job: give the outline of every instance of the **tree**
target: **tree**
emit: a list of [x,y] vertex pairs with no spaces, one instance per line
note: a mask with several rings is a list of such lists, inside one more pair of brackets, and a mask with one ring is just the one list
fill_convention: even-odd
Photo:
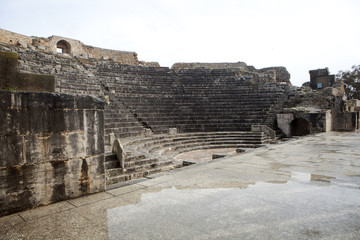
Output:
[[344,83],[345,92],[348,99],[360,99],[360,65],[354,65],[353,67],[352,65],[352,70],[344,71],[339,71],[337,75],[336,74],[336,78],[339,82],[341,79]]

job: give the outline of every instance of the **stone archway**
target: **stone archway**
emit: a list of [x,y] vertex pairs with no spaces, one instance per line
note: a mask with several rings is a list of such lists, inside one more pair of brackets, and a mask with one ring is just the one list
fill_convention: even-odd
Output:
[[58,41],[56,45],[57,51],[58,53],[62,53],[62,54],[66,53],[67,54],[71,54],[71,47],[70,43],[64,40],[59,40],[61,41]]
[[305,135],[310,134],[310,123],[306,120],[302,118],[296,118],[290,123],[291,127],[291,135],[294,136],[301,136]]

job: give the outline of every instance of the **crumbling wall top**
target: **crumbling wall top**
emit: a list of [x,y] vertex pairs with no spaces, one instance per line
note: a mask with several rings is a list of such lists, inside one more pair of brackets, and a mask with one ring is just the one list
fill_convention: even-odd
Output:
[[245,69],[248,67],[246,63],[244,62],[240,62],[228,63],[230,62],[224,63],[208,63],[194,62],[192,63],[175,63],[171,68],[176,71],[180,69],[189,69],[202,68],[215,69],[234,68],[240,68]]
[[203,63],[196,62],[192,63],[175,63],[171,68],[176,71],[183,69],[196,69],[200,68],[209,69],[238,69],[242,75],[247,74],[253,76],[255,81],[259,81],[261,79],[260,81],[271,82],[281,82],[286,84],[291,85],[290,78],[290,74],[285,67],[270,67],[266,68],[258,69],[252,66],[248,66],[245,62],[237,62],[231,63],[227,62],[223,63]]
[[106,60],[110,60],[124,64],[135,65],[139,65],[139,63],[136,52],[120,51],[116,50],[112,50],[100,48],[89,46],[77,40],[69,38],[58,36],[52,36],[48,38],[34,37],[30,37],[23,35],[15,33],[2,29],[0,29],[0,42],[7,44],[16,46],[24,48],[29,48],[33,50],[37,50],[41,51],[50,52],[54,54],[61,54],[84,58],[92,58]]

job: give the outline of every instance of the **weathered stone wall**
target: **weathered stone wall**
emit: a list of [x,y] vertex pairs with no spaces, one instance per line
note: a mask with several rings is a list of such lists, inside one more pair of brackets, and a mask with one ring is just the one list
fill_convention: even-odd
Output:
[[[52,36],[48,38],[30,37],[8,31],[0,28],[0,42],[28,49],[52,53],[57,55],[57,43],[60,41],[66,41],[70,46],[70,55],[85,58],[106,59],[110,59],[120,63],[134,65],[138,65],[139,63],[136,52],[132,52],[112,50],[99,48],[86,45],[81,42],[77,40],[72,39],[58,36]],[[62,55],[68,55],[67,53]]]
[[294,118],[300,118],[304,119],[310,123],[310,134],[322,132],[326,132],[327,115],[326,112],[312,113],[304,113],[298,112],[294,114]]
[[359,122],[360,124],[359,116],[359,112],[341,112],[343,113],[338,112],[332,114],[333,122],[333,130],[336,131],[350,131],[359,130]]
[[205,63],[196,62],[192,63],[175,63],[171,68],[176,71],[180,70],[181,69],[189,69],[202,68],[215,69],[234,68],[240,68],[247,69],[247,64],[243,62],[225,63]]
[[39,93],[0,91],[0,212],[0,216],[59,201],[105,190],[104,157],[104,143],[103,114],[104,102],[89,96],[77,96],[55,93]]
[[268,67],[270,68],[265,68],[258,70],[260,73],[264,73],[272,71],[275,72],[276,77],[275,75],[276,82],[280,82],[289,84],[290,85],[291,85],[290,78],[291,77],[290,74],[285,67]]
[[234,63],[175,63],[171,68],[175,71],[179,71],[182,69],[195,69],[199,68],[208,69],[230,69],[237,70],[239,75],[246,75],[251,77],[253,81],[258,83],[275,82],[279,82],[286,83],[291,85],[289,72],[287,71],[285,67],[272,67],[260,69],[256,69],[256,68],[252,66],[248,66],[245,62],[236,62]]
[[[302,132],[300,128],[309,126],[309,130],[308,134],[323,132],[330,131],[331,123],[332,122],[328,120],[331,116],[329,111],[324,112],[314,113],[301,112],[287,113],[281,113],[276,115],[277,119],[277,125],[287,137],[293,136],[296,131]],[[306,121],[307,126],[303,125],[295,126],[294,123],[300,119]]]

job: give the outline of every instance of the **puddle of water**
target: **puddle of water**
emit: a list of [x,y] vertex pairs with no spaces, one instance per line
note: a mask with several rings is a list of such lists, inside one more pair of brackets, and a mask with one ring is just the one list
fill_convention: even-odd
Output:
[[292,172],[291,178],[293,181],[306,182],[311,182],[309,181],[318,182],[325,182],[329,183],[334,182],[331,180],[336,180],[336,178],[331,176],[322,175],[318,174],[314,174],[299,172]]
[[228,156],[235,155],[236,155],[236,148],[221,148],[219,149],[212,149],[196,150],[179,154],[175,156],[175,159],[179,161],[187,161],[200,163],[201,162],[211,161],[212,159],[212,155],[215,154],[224,154]]
[[258,183],[245,189],[233,188],[193,189],[178,190],[174,188],[165,189],[160,192],[143,194],[140,204],[124,206],[107,210],[109,239],[230,239],[300,239],[316,237],[326,238],[339,235],[339,239],[347,239],[360,234],[360,193],[359,189],[343,187],[335,185],[307,184],[303,183],[311,181],[311,174],[299,173],[293,173],[292,180],[285,184]]

